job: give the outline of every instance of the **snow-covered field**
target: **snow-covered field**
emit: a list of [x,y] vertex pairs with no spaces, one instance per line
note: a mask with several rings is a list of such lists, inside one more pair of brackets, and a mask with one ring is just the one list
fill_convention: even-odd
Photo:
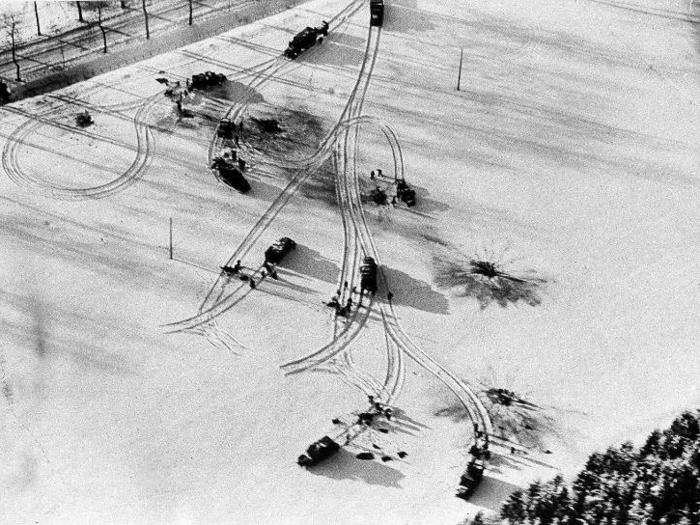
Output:
[[[698,202],[697,50],[690,1],[635,2],[524,0],[497,2],[388,0],[383,30],[368,31],[368,9],[364,2],[316,0],[276,16],[43,97],[17,103],[0,111],[2,157],[0,247],[2,425],[0,429],[0,515],[2,523],[455,523],[482,507],[493,510],[515,485],[560,471],[570,475],[593,449],[642,435],[697,403]],[[434,414],[455,403],[453,377],[512,390],[543,407],[560,433],[546,437],[550,455],[534,450],[514,456],[497,446],[484,483],[468,504],[453,496],[472,440],[472,424]],[[294,463],[310,442],[335,433],[331,418],[365,408],[374,384],[405,413],[381,446],[409,452],[401,462],[359,461],[348,452],[316,469],[304,470]],[[239,117],[279,115],[280,125],[297,141],[292,149],[241,137],[253,191],[245,196],[220,183],[207,168],[215,124],[230,108]],[[496,299],[461,288],[438,288],[434,283],[436,263],[470,258],[493,259],[505,271],[537,283],[527,300]],[[357,284],[356,266],[364,251],[380,257],[385,280],[370,310],[360,310],[345,328],[322,303],[336,291],[340,274]],[[227,98],[195,100],[196,117],[179,124],[155,77],[181,78],[209,69],[226,73],[233,82]],[[279,269],[281,282],[266,280],[253,290],[221,278],[218,267],[244,246],[243,264],[257,268],[267,245],[283,235],[295,239],[298,249]],[[418,190],[418,207],[356,206],[357,186],[371,189],[370,169],[391,174],[400,147],[406,180]],[[330,19],[331,36],[293,63],[277,58],[294,32]],[[286,375],[281,365],[314,353],[329,343],[338,353],[337,368]],[[202,324],[187,332],[168,333],[168,325],[196,315]],[[88,106],[96,124],[77,132],[73,116]],[[168,258],[169,219],[173,218],[174,260]],[[360,131],[337,122],[356,116]],[[462,48],[461,91],[455,90]]]

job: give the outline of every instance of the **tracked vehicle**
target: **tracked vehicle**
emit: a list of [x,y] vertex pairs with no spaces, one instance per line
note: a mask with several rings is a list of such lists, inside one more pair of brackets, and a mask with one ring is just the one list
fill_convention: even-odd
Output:
[[375,261],[372,257],[368,256],[364,258],[363,263],[360,268],[360,286],[362,294],[366,291],[373,294],[377,291],[377,265]]
[[283,237],[277,241],[266,250],[264,255],[266,263],[279,264],[289,252],[296,248],[296,244],[290,237]]
[[250,184],[245,178],[240,167],[236,163],[229,159],[221,157],[214,158],[210,167],[217,175],[218,178],[231,187],[242,193],[247,193],[251,188]]
[[289,43],[288,47],[284,52],[284,56],[292,60],[296,59],[300,54],[313,46],[322,42],[324,37],[328,35],[329,22],[323,21],[322,25],[318,27],[307,27],[296,35]]
[[328,436],[324,436],[324,437],[310,445],[304,454],[300,455],[297,460],[297,464],[307,468],[315,465],[329,458],[335,454],[340,450],[341,446]]
[[384,7],[383,0],[370,0],[370,26],[376,26],[380,27],[383,25],[384,15]]

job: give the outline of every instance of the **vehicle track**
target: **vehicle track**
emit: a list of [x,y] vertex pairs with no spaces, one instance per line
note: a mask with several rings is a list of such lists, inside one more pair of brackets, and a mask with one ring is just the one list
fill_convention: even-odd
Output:
[[[304,161],[296,163],[299,167],[290,181],[259,219],[227,261],[225,265],[231,265],[236,260],[244,257],[271,223],[301,184],[321,165],[333,145],[339,130],[348,125],[344,120],[362,82],[366,68],[372,32],[370,28],[365,57],[361,66],[357,82],[341,115],[340,119],[322,142],[316,153]],[[191,323],[202,324],[227,310],[231,306],[212,304],[212,298],[229,303],[235,300],[236,291],[222,298],[221,294],[214,295],[214,290],[220,288],[220,282],[225,276],[221,274],[199,308],[199,313],[191,318],[166,325],[172,331],[190,327]],[[271,64],[269,69],[263,70],[248,86],[254,86],[268,75],[270,69],[275,68],[276,64]],[[229,115],[236,111],[239,115],[245,102],[238,107],[230,110]],[[217,142],[213,141],[214,146],[210,147],[210,156]],[[355,6],[359,2],[352,2],[349,6]]]
[[67,124],[47,119],[47,116],[62,116],[66,114],[66,108],[56,108],[37,117],[17,108],[4,108],[30,118],[17,128],[5,145],[2,154],[2,165],[9,177],[19,185],[31,185],[52,197],[62,199],[91,198],[104,198],[124,189],[137,181],[148,166],[154,149],[154,139],[151,130],[143,122],[157,99],[155,95],[146,99],[136,112],[133,118],[137,142],[135,147],[126,148],[135,151],[134,160],[120,176],[106,183],[94,186],[78,188],[50,183],[24,171],[19,163],[18,152],[26,137],[33,133],[41,126],[49,124],[73,133],[89,137],[121,147],[125,147],[123,143],[107,137],[76,128]]

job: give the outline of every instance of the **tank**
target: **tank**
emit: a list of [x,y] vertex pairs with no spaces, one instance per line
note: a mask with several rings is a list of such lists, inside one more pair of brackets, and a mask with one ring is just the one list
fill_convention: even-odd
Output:
[[363,263],[360,268],[360,284],[361,290],[365,290],[372,293],[375,293],[377,289],[377,266],[375,260],[371,257],[364,257]]
[[307,448],[306,452],[298,457],[297,461],[298,465],[305,467],[309,467],[317,464],[329,458],[335,454],[340,450],[341,446],[328,436],[324,436],[319,440],[313,443]]
[[266,249],[264,256],[266,261],[264,262],[276,264],[280,263],[289,252],[296,248],[296,244],[290,237],[283,237]]
[[380,27],[383,25],[384,13],[384,7],[383,0],[370,0],[370,26],[376,26]]
[[247,193],[251,188],[250,183],[246,180],[241,171],[236,164],[226,161],[221,158],[215,158],[210,168],[217,173],[218,178],[231,187],[242,193]]

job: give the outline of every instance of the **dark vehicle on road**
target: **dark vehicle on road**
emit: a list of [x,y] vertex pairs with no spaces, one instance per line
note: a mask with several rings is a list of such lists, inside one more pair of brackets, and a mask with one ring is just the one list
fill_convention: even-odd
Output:
[[235,133],[236,127],[235,123],[229,119],[225,118],[221,119],[217,128],[217,136],[220,138],[229,139],[233,139]]
[[311,27],[307,27],[296,35],[289,43],[288,47],[284,52],[284,56],[293,60],[297,58],[301,53],[317,44],[322,42],[324,37],[328,35],[328,30],[329,26],[327,22],[323,21],[322,25],[315,28]]
[[369,196],[374,203],[378,205],[387,205],[387,196],[386,191],[378,186],[370,192]]
[[217,172],[219,178],[225,183],[242,193],[247,193],[251,188],[250,183],[246,180],[238,166],[221,158],[215,158],[211,166],[211,169]]
[[377,26],[381,27],[383,25],[384,13],[384,7],[383,0],[370,0],[370,26]]
[[415,206],[416,202],[415,191],[406,184],[405,179],[399,179],[397,182],[397,196],[409,207]]
[[374,294],[377,289],[377,265],[375,261],[372,257],[368,256],[364,258],[363,263],[360,268],[360,284],[361,292],[367,291]]
[[485,467],[484,460],[479,458],[472,458],[465,471],[460,478],[460,481],[456,496],[466,500],[472,495],[482,480]]
[[291,238],[283,237],[277,241],[266,250],[264,255],[266,263],[279,264],[287,254],[296,248],[296,243]]
[[324,437],[310,445],[307,449],[305,454],[300,455],[297,460],[297,462],[300,466],[309,467],[317,464],[327,459],[337,453],[340,450],[341,446],[328,436],[324,436]]

